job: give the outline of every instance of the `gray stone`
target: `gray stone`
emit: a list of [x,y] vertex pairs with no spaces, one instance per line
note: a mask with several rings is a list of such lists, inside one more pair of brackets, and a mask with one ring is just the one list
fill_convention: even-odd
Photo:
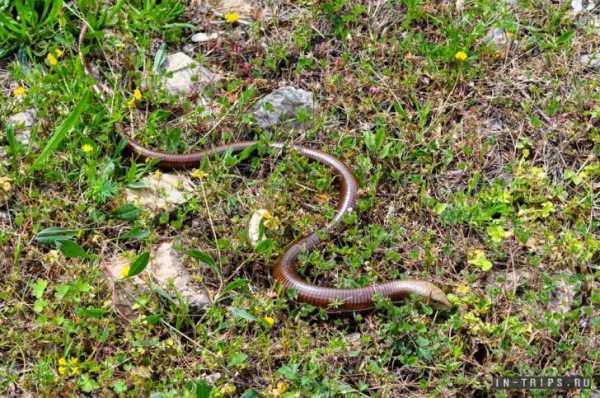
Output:
[[162,244],[153,252],[150,264],[149,269],[154,279],[159,286],[166,290],[172,285],[181,296],[194,308],[199,309],[211,303],[207,293],[199,290],[192,283],[192,278],[185,267],[179,254],[173,247],[172,242],[167,242]]
[[15,128],[15,137],[17,141],[24,145],[28,145],[30,141],[31,133],[31,129],[35,121],[36,111],[32,108],[22,112],[20,112],[9,117],[8,122],[13,124]]
[[600,68],[600,53],[594,53],[592,54],[588,54],[581,56],[580,61],[584,66],[591,68],[596,69]]
[[187,44],[183,46],[183,52],[191,56],[193,56],[195,53],[195,46],[192,44]]
[[571,310],[575,296],[580,287],[578,282],[571,282],[572,276],[569,272],[565,272],[558,275],[554,278],[555,282],[555,287],[552,293],[552,297],[550,300],[548,307],[552,312],[566,313]]
[[195,85],[201,89],[205,86],[218,80],[218,76],[199,64],[183,52],[178,52],[167,56],[164,66],[167,76],[164,82],[166,90],[173,95],[185,95],[190,93]]
[[313,94],[307,91],[289,86],[285,86],[276,90],[261,99],[255,106],[252,114],[261,128],[269,128],[287,120],[292,119],[292,125],[297,126],[297,123],[293,120],[301,108],[305,108],[309,114],[315,112],[315,103],[313,99]]
[[487,280],[486,286],[487,290],[495,288],[501,289],[503,291],[511,291],[527,284],[531,280],[532,276],[531,272],[521,269],[517,269],[513,271],[504,270],[490,273]]

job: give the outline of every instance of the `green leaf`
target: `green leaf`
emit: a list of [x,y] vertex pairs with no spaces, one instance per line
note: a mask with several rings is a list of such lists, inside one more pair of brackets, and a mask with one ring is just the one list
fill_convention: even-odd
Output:
[[7,135],[7,140],[9,145],[10,153],[12,158],[13,166],[15,166],[15,170],[16,170],[18,149],[17,142],[15,136],[14,127],[12,123],[8,123],[6,127]]
[[86,257],[88,256],[87,252],[76,243],[70,240],[64,240],[60,241],[57,241],[58,248],[61,250],[66,257]]
[[86,92],[75,108],[55,131],[38,157],[34,162],[32,166],[32,170],[36,170],[45,165],[51,153],[55,151],[61,143],[69,131],[74,128],[79,121],[79,117],[82,111],[88,104],[89,92]]
[[106,311],[102,309],[89,307],[87,308],[80,307],[76,309],[76,315],[80,317],[83,317],[99,319],[103,318],[106,313]]
[[190,382],[187,386],[187,390],[193,393],[195,398],[210,398],[210,393],[212,389],[209,385],[203,378],[194,382]]
[[240,398],[260,398],[260,396],[256,391],[252,389],[249,389],[245,391]]
[[151,185],[147,182],[143,181],[139,180],[141,181],[137,181],[129,183],[127,186],[132,189],[145,189],[150,188]]
[[488,226],[486,230],[492,241],[496,243],[499,243],[506,238],[508,238],[512,236],[513,235],[512,231],[508,230],[504,230],[503,226],[499,224],[493,224],[489,226]]
[[217,275],[221,275],[220,269],[212,257],[206,253],[198,250],[190,250],[189,252],[188,250],[188,255],[208,265],[213,272]]
[[113,390],[118,394],[122,394],[126,392],[128,388],[128,385],[126,381],[122,379],[119,379],[112,384]]
[[186,23],[172,23],[170,24],[166,24],[162,26],[162,28],[167,29],[185,28],[190,29],[195,27],[195,25],[194,24]]
[[79,384],[81,388],[84,392],[89,393],[99,388],[100,387],[98,383],[92,378],[88,375],[84,374],[80,377]]
[[40,299],[43,295],[48,283],[47,281],[42,279],[38,279],[32,286],[32,294],[35,298]]
[[258,243],[256,247],[256,249],[255,247],[256,252],[261,253],[263,254],[268,252],[273,246],[274,245],[274,241],[270,239],[265,239]]
[[136,228],[123,235],[123,239],[132,240],[141,240],[146,238],[150,235],[149,231],[138,228]]
[[231,354],[229,359],[228,366],[229,367],[239,367],[245,363],[247,362],[248,356],[248,355],[242,352],[236,352],[232,354]]
[[150,257],[150,252],[146,251],[135,259],[132,263],[131,265],[127,276],[132,277],[140,273],[145,269],[148,264]]
[[153,72],[158,73],[161,69],[166,59],[166,50],[167,48],[166,43],[163,43],[156,53],[153,66]]
[[478,267],[483,271],[490,271],[493,265],[492,262],[487,259],[484,251],[478,249],[470,252],[468,262],[469,264],[474,265]]
[[245,288],[244,291],[248,290],[249,281],[246,279],[240,278],[238,278],[224,286],[222,293],[227,293],[225,292],[236,290],[241,288]]
[[75,231],[58,227],[50,227],[41,231],[37,234],[36,239],[39,243],[49,244],[71,239],[74,237]]
[[188,255],[208,265],[212,268],[212,267],[216,267],[216,264],[214,260],[211,256],[204,252],[199,250],[188,250]]
[[240,160],[240,162],[246,159],[256,150],[257,146],[257,144],[253,144],[242,150],[237,156],[239,162]]
[[114,212],[114,216],[119,219],[129,221],[136,220],[140,213],[140,210],[133,204],[128,203],[123,205],[118,209]]
[[229,310],[235,317],[244,319],[251,322],[256,320],[258,319],[245,310],[235,307],[232,306],[228,307]]
[[288,379],[293,381],[299,378],[299,365],[293,362],[288,364],[284,365],[277,370],[276,373]]
[[38,313],[42,312],[45,307],[46,307],[48,303],[46,300],[40,298],[36,300],[35,300],[33,308],[36,313]]

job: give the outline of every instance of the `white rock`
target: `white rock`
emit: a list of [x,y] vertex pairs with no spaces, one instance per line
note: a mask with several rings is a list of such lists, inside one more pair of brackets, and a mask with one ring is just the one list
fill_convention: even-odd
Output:
[[[315,103],[313,98],[313,94],[307,91],[289,86],[285,86],[276,90],[261,99],[255,106],[253,111],[253,115],[259,125],[263,128],[268,128],[289,119],[293,119],[301,108],[305,108],[309,114],[315,112]],[[297,126],[296,122],[292,120],[292,125]]]
[[594,9],[595,8],[595,4],[594,0],[571,0],[571,4],[573,11],[574,14],[576,15],[584,11],[590,11]]
[[185,267],[178,252],[173,247],[172,242],[165,242],[158,247],[152,254],[149,269],[154,279],[159,286],[166,290],[172,285],[191,306],[195,308],[201,308],[208,304],[210,300],[206,292],[201,291],[193,286],[191,276]]
[[217,39],[219,35],[216,33],[210,33],[210,34],[202,32],[198,32],[191,37],[191,41],[196,43],[200,43],[205,42],[212,40]]
[[28,145],[30,140],[31,134],[31,129],[35,121],[36,111],[32,108],[26,111],[17,113],[13,115],[8,118],[8,122],[13,124],[15,128],[15,137],[17,141],[24,145]]
[[500,28],[494,28],[489,30],[485,38],[488,43],[492,43],[498,47],[504,47],[510,44],[511,40],[509,34]]
[[265,239],[265,237],[260,235],[260,228],[261,222],[266,214],[269,212],[265,209],[259,209],[253,213],[249,222],[248,227],[248,238],[253,247],[256,247],[261,241]]
[[125,192],[127,201],[144,207],[151,211],[155,212],[164,210],[169,211],[186,202],[190,197],[194,189],[194,185],[190,179],[184,176],[180,175],[165,173],[155,173],[144,178],[140,181],[145,185],[145,188],[127,188]]
[[151,294],[151,286],[150,279],[164,290],[168,290],[172,286],[194,309],[200,309],[210,302],[209,295],[197,289],[192,285],[191,278],[179,255],[172,247],[172,242],[167,242],[152,250],[150,262],[143,272],[133,277],[123,278],[125,268],[130,266],[131,260],[120,254],[112,256],[101,264],[112,290],[112,300],[116,311],[122,318],[131,320],[137,317],[134,308],[139,296],[143,294]]
[[209,84],[218,80],[218,76],[199,64],[183,52],[180,52],[168,55],[164,65],[167,76],[164,82],[166,90],[173,95],[182,95],[189,94],[194,86],[199,86],[200,89]]
[[600,53],[594,53],[592,54],[588,54],[581,56],[580,61],[584,66],[589,67],[595,69],[600,68]]
[[360,345],[361,341],[361,334],[357,332],[356,333],[352,333],[345,336],[345,339],[347,343],[351,348],[355,348]]
[[2,226],[4,228],[9,226],[10,224],[10,216],[8,212],[6,211],[0,211],[0,226]]
[[222,374],[217,372],[212,374],[211,374],[204,377],[204,378],[209,385],[211,385],[217,382],[222,376]]

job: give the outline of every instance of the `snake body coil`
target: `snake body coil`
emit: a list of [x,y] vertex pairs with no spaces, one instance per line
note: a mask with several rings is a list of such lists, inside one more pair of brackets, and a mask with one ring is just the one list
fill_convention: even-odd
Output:
[[[400,301],[410,295],[422,297],[429,303],[439,307],[447,308],[451,305],[443,291],[430,282],[413,280],[402,280],[373,285],[368,287],[344,289],[321,287],[306,282],[297,272],[297,259],[300,254],[315,247],[320,241],[319,235],[324,232],[330,232],[339,224],[345,214],[352,211],[356,201],[358,184],[350,169],[338,159],[320,151],[294,145],[290,148],[297,151],[300,155],[319,162],[331,168],[337,176],[340,184],[339,201],[337,211],[333,219],[326,225],[314,232],[291,243],[276,263],[272,270],[273,279],[284,288],[295,290],[299,301],[326,308],[331,312],[343,312],[367,310],[374,307],[374,295],[380,295],[395,301]],[[117,125],[119,132],[127,141],[130,150],[143,159],[157,160],[159,167],[170,169],[184,169],[198,166],[205,157],[221,154],[228,151],[239,152],[255,144],[257,141],[247,141],[218,146],[204,151],[185,154],[171,154],[153,150],[143,146],[123,133],[122,129]],[[100,94],[109,90],[106,86],[96,83],[95,90]],[[92,74],[80,51],[81,59],[87,74]],[[79,38],[80,45],[85,35],[86,26],[84,23]],[[284,148],[284,143],[270,143],[272,148]]]

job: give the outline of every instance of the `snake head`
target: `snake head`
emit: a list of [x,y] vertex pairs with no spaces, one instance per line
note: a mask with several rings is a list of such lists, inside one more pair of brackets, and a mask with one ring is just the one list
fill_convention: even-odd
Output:
[[431,284],[431,292],[429,298],[429,304],[438,309],[442,310],[446,310],[451,309],[452,305],[443,291],[435,285]]
[[403,281],[414,295],[421,297],[427,304],[435,308],[442,310],[450,309],[452,305],[443,291],[435,285],[429,282],[423,281],[412,280],[410,281]]

